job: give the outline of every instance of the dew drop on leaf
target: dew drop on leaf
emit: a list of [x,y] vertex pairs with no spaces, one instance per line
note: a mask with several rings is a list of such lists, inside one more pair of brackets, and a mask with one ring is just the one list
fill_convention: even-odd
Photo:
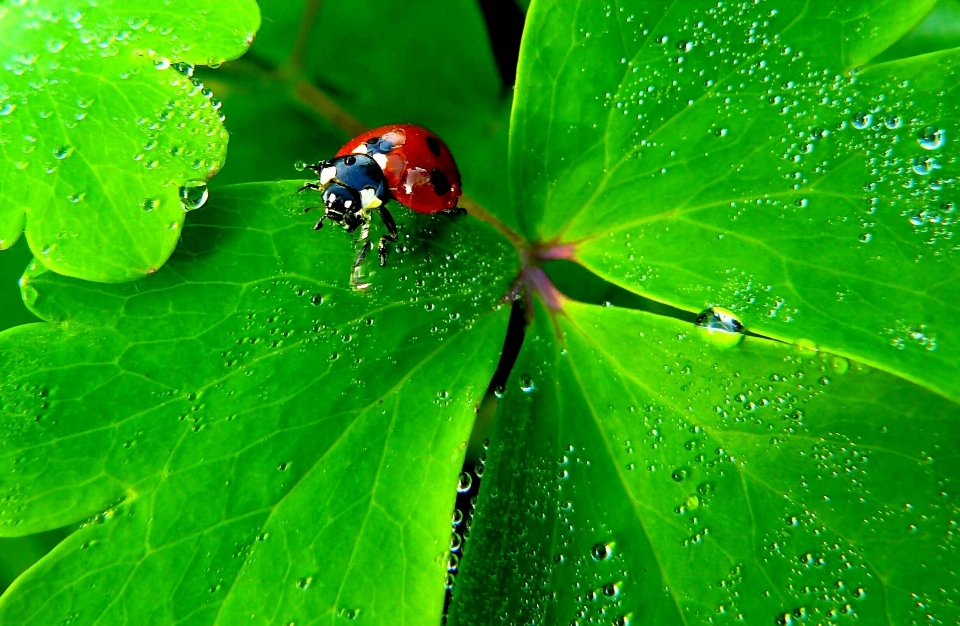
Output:
[[520,384],[521,390],[527,393],[532,392],[535,388],[535,384],[531,375],[527,374],[523,374],[520,378]]
[[356,619],[360,613],[360,609],[353,609],[343,608],[337,613],[338,617],[352,621]]
[[868,113],[859,113],[854,116],[852,123],[853,127],[859,130],[862,130],[870,127],[873,122],[873,118],[872,114]]
[[179,190],[179,194],[182,206],[187,211],[195,210],[201,208],[206,202],[209,196],[209,191],[205,180],[194,179],[186,182]]
[[612,558],[613,550],[613,544],[611,543],[598,542],[592,546],[590,552],[593,559],[597,561],[604,561]]
[[300,578],[296,582],[296,586],[300,589],[307,589],[311,584],[314,577],[308,576]]
[[712,307],[701,312],[697,317],[695,321],[696,325],[706,329],[711,332],[732,333],[744,333],[744,327],[737,317],[730,311],[726,309],[718,307]]
[[918,142],[921,147],[927,150],[934,150],[938,149],[944,145],[946,139],[944,130],[932,127],[928,127],[918,136]]

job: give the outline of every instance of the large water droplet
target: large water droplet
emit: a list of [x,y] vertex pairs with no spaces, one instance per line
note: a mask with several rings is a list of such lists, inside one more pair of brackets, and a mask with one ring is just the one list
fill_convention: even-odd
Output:
[[206,202],[209,196],[209,191],[205,180],[195,179],[186,182],[179,190],[179,194],[182,206],[187,212],[201,208]]
[[927,127],[918,137],[918,142],[923,149],[930,150],[936,150],[943,146],[946,139],[944,130],[931,127]]
[[868,113],[861,113],[856,114],[853,119],[852,122],[853,127],[859,130],[862,130],[870,127],[873,122],[873,118],[872,114]]
[[472,485],[472,476],[467,472],[461,472],[458,480],[457,491],[460,493],[464,493],[469,491]]
[[713,307],[700,312],[695,321],[696,325],[707,330],[707,338],[714,344],[725,347],[734,346],[741,342],[744,336],[744,327],[737,317],[729,310],[718,307]]
[[597,561],[604,561],[612,558],[613,550],[613,543],[608,543],[600,542],[593,545],[590,550],[592,558]]

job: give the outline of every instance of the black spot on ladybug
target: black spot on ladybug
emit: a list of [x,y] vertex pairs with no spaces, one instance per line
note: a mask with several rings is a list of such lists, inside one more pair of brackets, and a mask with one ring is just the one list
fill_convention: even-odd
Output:
[[351,155],[352,156],[346,156],[344,160],[345,165],[349,166],[353,166],[356,162],[356,158],[355,157]]
[[373,137],[375,138],[368,139],[365,143],[372,146],[373,145],[379,144],[381,137]]
[[431,183],[437,196],[443,196],[451,191],[451,185],[447,176],[439,168],[434,168],[430,174]]
[[425,140],[427,145],[429,149],[435,156],[439,157],[441,154],[441,145],[439,140],[435,137],[428,135]]

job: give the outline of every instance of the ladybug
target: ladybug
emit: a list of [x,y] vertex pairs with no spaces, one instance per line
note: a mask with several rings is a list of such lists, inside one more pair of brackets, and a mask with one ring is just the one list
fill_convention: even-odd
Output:
[[307,167],[317,173],[319,181],[305,184],[300,191],[309,189],[319,191],[324,202],[324,214],[314,228],[321,229],[326,218],[339,223],[350,233],[360,228],[361,247],[353,266],[352,283],[361,289],[367,285],[358,285],[361,264],[370,248],[369,233],[373,212],[379,214],[388,232],[380,238],[378,249],[380,265],[385,266],[388,253],[388,243],[397,241],[398,233],[395,221],[385,205],[392,199],[418,213],[427,214],[445,213],[456,214],[464,211],[456,206],[462,193],[460,173],[448,146],[436,135],[424,127],[407,124],[394,124],[380,127],[357,136],[342,146],[333,158]]

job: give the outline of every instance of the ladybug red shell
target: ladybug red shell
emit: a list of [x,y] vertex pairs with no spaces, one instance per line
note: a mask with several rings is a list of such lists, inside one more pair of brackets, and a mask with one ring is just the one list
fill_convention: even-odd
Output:
[[435,134],[423,127],[409,124],[393,124],[373,129],[352,139],[337,152],[336,158],[352,154],[370,156],[380,165],[392,194],[398,202],[419,213],[431,214],[454,209],[462,193],[460,172],[447,145]]

